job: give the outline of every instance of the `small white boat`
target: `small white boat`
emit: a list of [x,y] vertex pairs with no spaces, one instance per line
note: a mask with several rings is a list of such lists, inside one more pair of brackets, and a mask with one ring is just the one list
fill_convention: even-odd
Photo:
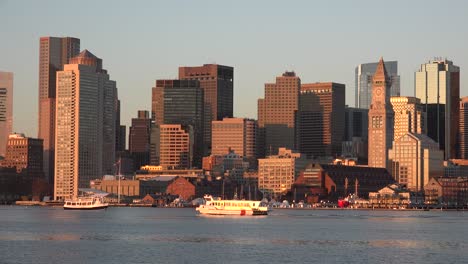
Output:
[[104,203],[103,201],[103,197],[93,196],[88,196],[90,197],[83,196],[85,197],[79,197],[75,199],[67,200],[65,200],[64,206],[63,206],[65,210],[93,210],[104,209],[108,207],[108,203]]
[[243,200],[222,200],[218,197],[213,197],[210,195],[205,195],[204,198],[207,203],[199,205],[195,210],[201,214],[214,215],[267,215],[269,210],[267,206],[261,204],[261,201]]

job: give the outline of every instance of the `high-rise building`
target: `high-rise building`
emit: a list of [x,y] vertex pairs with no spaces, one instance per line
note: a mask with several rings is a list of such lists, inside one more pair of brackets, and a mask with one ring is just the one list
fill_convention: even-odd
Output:
[[68,63],[71,58],[79,54],[80,50],[80,40],[76,38],[66,37],[40,37],[39,64],[39,108],[38,137],[43,139],[44,154],[43,158],[44,166],[43,166],[46,179],[48,180],[49,184],[53,184],[54,178],[54,153],[55,145],[56,92],[57,87],[56,82],[56,72],[63,70],[64,65]]
[[368,134],[369,138],[368,145],[368,163],[369,167],[388,168],[388,150],[392,147],[394,124],[394,114],[390,102],[390,80],[387,74],[383,59],[382,57],[380,60],[373,78],[372,91],[372,102],[369,111],[369,123]]
[[[152,91],[152,108],[153,120],[156,125],[167,124],[179,124],[183,126],[191,126],[193,130],[193,162],[190,166],[201,167],[204,150],[204,105],[204,93],[198,80],[157,80],[155,86]],[[150,144],[156,144],[153,140]],[[158,140],[156,137],[154,140]]]
[[65,64],[63,71],[57,71],[56,112],[61,114],[56,116],[55,135],[55,166],[54,199],[60,200],[70,198],[78,195],[78,188],[88,188],[91,179],[99,178],[108,173],[113,172],[113,167],[115,155],[115,103],[117,90],[115,81],[110,80],[106,70],[102,69],[102,60],[98,58],[85,49],[78,56],[71,58],[69,64]]
[[357,108],[345,106],[345,124],[344,141],[351,141],[353,138],[358,137],[363,139],[367,142],[368,136],[368,114],[369,110],[367,109]]
[[389,170],[396,181],[412,191],[423,191],[424,186],[428,183],[430,178],[437,176],[443,175],[443,151],[439,150],[439,147],[437,143],[427,136],[423,134],[416,134],[408,131],[406,134],[400,137],[393,142],[393,147],[389,151],[389,159],[391,163],[391,168]]
[[13,73],[9,72],[0,72],[0,156],[5,156],[9,134],[13,133],[12,132],[13,126]]
[[460,100],[460,113],[459,130],[458,145],[458,149],[457,158],[462,159],[468,159],[468,97],[462,97]]
[[307,159],[299,153],[295,153],[290,150],[283,148],[279,148],[278,155],[272,155],[262,159],[259,159],[258,176],[258,189],[265,195],[276,196],[283,195],[290,191],[292,186],[302,169],[304,169],[307,164]]
[[132,118],[131,122],[132,124],[129,130],[129,151],[133,159],[134,165],[134,170],[138,170],[141,166],[148,165],[150,160],[150,146],[151,124],[151,120],[149,116],[149,111],[139,110],[137,118]]
[[206,146],[204,154],[208,154],[209,149],[211,149],[211,121],[216,120],[221,120],[225,117],[233,117],[233,98],[234,76],[234,68],[232,67],[215,64],[204,64],[203,66],[187,67],[179,67],[179,79],[198,80],[204,92],[204,143]]
[[344,137],[342,144],[342,150],[341,155],[344,157],[352,157],[357,158],[359,164],[368,164],[368,115],[369,109],[364,109],[345,106]]
[[179,124],[160,124],[162,125],[157,125],[153,131],[155,138],[159,138],[154,147],[155,154],[153,159],[164,169],[187,169],[191,168],[193,156],[193,128],[190,126],[183,126]]
[[[355,107],[360,108],[369,109],[372,101],[372,91],[373,77],[378,65],[379,62],[360,64],[355,68]],[[387,73],[389,79],[390,87],[390,91],[389,96],[400,96],[400,77],[398,74],[398,61],[387,61],[389,62],[384,62]]]
[[241,157],[253,160],[256,160],[256,139],[257,121],[252,119],[244,118],[225,118],[221,121],[212,121],[212,155],[225,155],[233,151]]
[[401,137],[409,132],[416,134],[425,134],[425,114],[422,106],[419,99],[414,97],[400,96],[398,97],[391,97],[390,101],[392,105],[394,114],[394,136],[393,141],[397,141]]
[[259,149],[264,149],[266,155],[272,155],[278,153],[278,149],[281,147],[290,149],[294,149],[295,145],[295,114],[299,107],[299,95],[301,84],[300,78],[293,72],[285,72],[283,75],[276,78],[276,83],[265,83],[265,99],[258,99],[258,114],[259,134],[264,138],[259,140],[263,145],[259,145]]
[[20,173],[25,170],[29,176],[36,178],[43,178],[43,140],[25,137],[23,134],[11,134],[9,136],[5,158],[5,159],[0,161],[0,166],[5,167],[16,168],[17,172]]
[[321,83],[302,84],[299,99],[299,109],[297,113],[296,138],[296,147],[300,153],[305,154],[308,158],[315,157],[330,157],[341,155],[341,145],[344,137],[345,119],[345,85],[331,82]]
[[439,143],[440,147],[445,153],[445,159],[447,160],[456,156],[456,151],[457,137],[459,122],[460,75],[460,71],[459,67],[454,65],[452,61],[441,59],[436,59],[421,65],[419,71],[415,73],[415,96],[420,99],[426,113],[427,135],[435,141]]

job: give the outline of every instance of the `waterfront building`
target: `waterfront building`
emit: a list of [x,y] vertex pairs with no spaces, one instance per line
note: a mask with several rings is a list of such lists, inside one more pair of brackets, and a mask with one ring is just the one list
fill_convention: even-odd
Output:
[[468,175],[468,159],[452,159],[448,161],[444,161],[444,171],[443,176],[446,177],[463,177]]
[[432,177],[443,175],[443,151],[439,150],[438,144],[426,135],[422,134],[414,134],[410,132],[393,142],[393,148],[389,152],[389,159],[391,163],[391,173],[396,181],[410,190],[416,192],[423,191],[424,187]]
[[301,84],[301,88],[299,98],[299,109],[297,113],[296,136],[296,150],[310,158],[314,157],[335,156],[341,155],[341,147],[344,136],[345,122],[345,85],[331,82],[319,83]]
[[[116,195],[120,194],[125,200],[125,197],[133,197],[142,198],[149,194],[161,193],[165,193],[173,195],[179,195],[183,198],[187,199],[194,196],[195,192],[195,186],[183,177],[177,176],[160,176],[149,179],[141,180],[124,180],[110,179],[96,179],[90,181],[90,188],[99,190]],[[120,186],[120,192],[118,191]]]
[[212,121],[212,155],[225,155],[232,151],[238,154],[243,158],[248,159],[253,162],[256,160],[256,151],[257,121],[252,119],[244,118],[225,118],[221,121]]
[[374,168],[366,166],[353,166],[311,163],[306,166],[300,177],[295,181],[292,192],[296,201],[301,200],[306,200],[317,201],[321,199],[328,199],[331,201],[336,201],[340,198],[344,198],[351,194],[363,198],[368,198],[370,192],[376,192],[386,186],[396,182],[385,168]]
[[155,127],[155,138],[158,138],[154,147],[155,159],[156,163],[164,169],[192,169],[193,153],[194,132],[192,126],[183,126],[179,124],[162,124]]
[[[204,94],[203,90],[200,86],[200,81],[196,80],[157,80],[155,86],[152,90],[152,118],[155,125],[168,124],[179,124],[183,126],[192,126],[194,135],[193,150],[193,162],[192,166],[201,167],[202,159],[204,151],[204,143],[203,139],[204,127]],[[152,164],[157,164],[154,151],[158,140],[155,133],[152,133],[151,144],[152,150],[151,155]],[[154,126],[153,130],[159,129]]]
[[204,133],[205,155],[209,154],[209,150],[211,149],[211,121],[217,120],[221,120],[225,117],[233,117],[233,98],[234,76],[234,67],[215,64],[204,64],[203,66],[179,67],[179,79],[194,80],[198,80],[204,92]]
[[456,157],[457,132],[458,134],[460,115],[459,117],[460,81],[460,68],[452,63],[454,62],[444,59],[435,59],[421,65],[419,71],[415,73],[415,96],[420,99],[426,113],[427,135],[435,141],[439,143],[441,149],[444,150],[446,160]]
[[0,157],[4,157],[6,153],[7,144],[9,135],[12,133],[13,125],[13,73],[9,72],[0,72]]
[[390,102],[390,89],[391,81],[388,76],[383,59],[381,57],[373,78],[372,91],[372,102],[369,111],[369,125],[368,134],[369,138],[368,151],[368,165],[371,167],[384,168],[388,168],[388,151],[392,145],[394,125],[394,114]]
[[129,151],[133,159],[134,163],[134,170],[138,170],[141,166],[148,165],[150,160],[150,146],[151,124],[151,120],[149,116],[149,112],[144,110],[139,110],[137,118],[132,118],[132,124],[129,130]]
[[465,207],[468,202],[468,178],[466,174],[462,177],[435,177],[430,179],[428,183],[424,186],[425,204],[436,205],[441,205],[444,207]]
[[116,83],[111,80],[106,70],[102,68],[102,61],[86,49],[74,58],[70,59],[70,63],[65,65],[63,71],[57,71],[56,112],[61,114],[56,116],[55,135],[55,166],[54,199],[61,200],[76,197],[78,193],[78,188],[87,188],[91,179],[100,178],[103,174],[114,172],[115,144],[115,117]]
[[15,168],[18,173],[20,173],[25,170],[29,176],[36,178],[43,178],[43,140],[41,139],[30,138],[26,137],[22,134],[10,134],[8,140],[6,154],[4,160],[0,160],[0,166],[4,167]]
[[[372,95],[373,77],[379,63],[376,62],[372,63],[359,64],[355,69],[355,107],[363,109],[369,109],[372,101]],[[398,61],[388,61],[383,64],[385,64],[385,68],[387,72],[389,80],[390,89],[389,96],[400,96],[400,77],[398,74]]]
[[287,193],[291,190],[291,186],[299,175],[300,171],[304,169],[307,164],[307,159],[299,153],[295,153],[288,149],[284,148],[279,148],[278,155],[271,155],[259,160],[258,175],[258,188],[264,195],[275,196],[285,195]]
[[278,153],[279,148],[295,149],[295,116],[296,112],[299,108],[299,95],[301,84],[300,78],[293,72],[285,72],[283,75],[276,78],[276,83],[265,83],[264,99],[258,99],[258,107],[259,145],[260,150],[264,150],[259,153],[260,157],[264,155],[274,155]]
[[44,139],[43,146],[44,146],[43,165],[45,176],[50,184],[54,183],[55,147],[56,104],[57,86],[57,72],[62,71],[65,64],[68,64],[71,58],[77,56],[80,52],[80,39],[69,37],[40,37],[39,60],[39,87],[38,138]]
[[393,141],[397,141],[401,137],[409,132],[416,134],[425,134],[425,114],[422,107],[420,99],[413,97],[401,96],[396,97],[391,97],[390,101],[392,105],[394,114],[394,134]]
[[381,189],[376,192],[369,192],[369,202],[372,206],[376,206],[386,208],[402,208],[400,207],[407,208],[411,203],[411,195],[410,191],[403,186],[398,184],[391,184]]

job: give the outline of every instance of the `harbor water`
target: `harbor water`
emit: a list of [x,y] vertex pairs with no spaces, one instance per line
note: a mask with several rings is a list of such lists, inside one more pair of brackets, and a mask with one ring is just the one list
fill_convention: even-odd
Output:
[[193,208],[136,208],[116,207],[95,211],[66,211],[58,207],[44,207],[0,206],[0,263],[102,263],[297,263],[468,263],[468,211],[400,211],[396,210],[382,211],[350,210],[303,210],[283,209],[273,210],[269,216],[198,216]]

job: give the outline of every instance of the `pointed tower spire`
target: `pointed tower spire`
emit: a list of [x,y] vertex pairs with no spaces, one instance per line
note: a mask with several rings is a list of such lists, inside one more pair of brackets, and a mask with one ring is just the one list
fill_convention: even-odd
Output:
[[385,64],[383,58],[384,57],[380,57],[378,65],[374,75],[374,80],[377,77],[382,78],[380,77],[384,77],[383,81],[384,80],[386,80],[388,75],[385,67]]

